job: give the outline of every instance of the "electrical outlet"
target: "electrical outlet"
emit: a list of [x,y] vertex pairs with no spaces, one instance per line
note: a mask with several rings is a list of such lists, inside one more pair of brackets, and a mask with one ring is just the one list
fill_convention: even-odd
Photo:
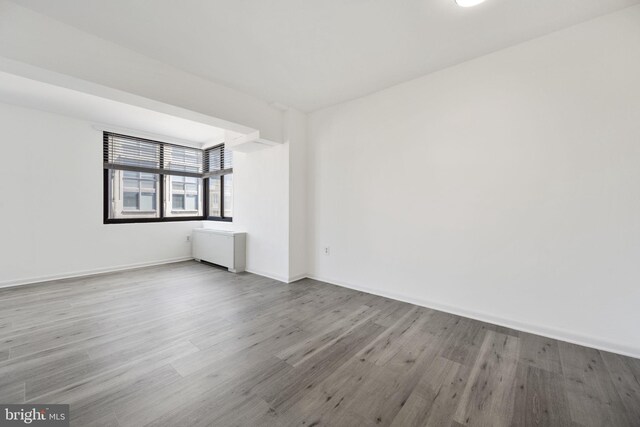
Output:
[[191,236],[189,235],[186,236],[186,241],[189,242],[191,241]]
[[323,253],[328,256],[329,254],[330,256],[330,247],[326,246],[328,247],[324,247]]

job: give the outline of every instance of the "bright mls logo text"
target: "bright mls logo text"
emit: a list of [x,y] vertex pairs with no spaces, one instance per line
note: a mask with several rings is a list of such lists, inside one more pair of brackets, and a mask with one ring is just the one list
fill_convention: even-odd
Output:
[[31,425],[35,426],[50,427],[59,426],[61,427],[69,425],[69,405],[47,405],[43,404],[25,405],[14,404],[12,405],[0,405],[0,415],[0,427],[9,426]]

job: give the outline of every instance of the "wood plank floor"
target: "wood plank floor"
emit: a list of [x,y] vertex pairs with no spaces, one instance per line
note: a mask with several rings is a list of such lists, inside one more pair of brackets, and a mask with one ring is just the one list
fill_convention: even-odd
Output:
[[164,266],[0,290],[0,403],[69,403],[74,426],[295,426],[572,426],[640,426],[640,360],[565,343],[310,280],[288,285],[252,274],[235,274],[194,261]]

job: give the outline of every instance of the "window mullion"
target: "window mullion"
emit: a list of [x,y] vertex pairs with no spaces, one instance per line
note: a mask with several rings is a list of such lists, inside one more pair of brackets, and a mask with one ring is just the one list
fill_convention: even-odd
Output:
[[209,187],[208,182],[209,184],[209,178],[203,178],[202,180],[203,196],[202,195],[203,203],[203,216],[205,219],[210,217],[209,200]]
[[[220,202],[220,218],[224,218],[224,175],[221,175],[220,178],[219,198]],[[219,166],[221,171],[224,170],[224,145],[221,149],[220,154],[220,162]]]
[[[165,174],[158,174],[159,179],[158,188],[159,193],[156,197],[157,202],[158,200],[159,206],[157,207],[159,210],[159,218],[164,220],[165,216],[165,206],[166,202],[165,185]],[[164,158],[164,144],[159,144],[159,168],[163,170],[165,165]]]
[[221,175],[220,178],[219,199],[220,201],[220,217],[224,219],[224,175]]

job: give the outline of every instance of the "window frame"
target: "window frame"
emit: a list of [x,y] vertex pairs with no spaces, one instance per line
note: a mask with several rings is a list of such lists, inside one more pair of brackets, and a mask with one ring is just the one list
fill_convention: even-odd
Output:
[[[107,180],[107,191],[109,191],[107,198],[108,203],[112,205],[117,212],[116,217],[111,219],[124,219],[157,218],[160,212],[159,205],[161,198],[158,192],[160,187],[158,180],[159,174],[152,174],[156,177],[153,181],[155,185],[153,193],[155,208],[150,210],[142,209],[142,195],[144,192],[142,185],[142,181],[152,181],[141,177],[135,178],[127,177],[126,172],[132,172],[140,175],[145,172],[130,171],[118,169],[106,169],[105,179]],[[126,193],[132,193],[136,194],[138,208],[134,209],[129,209],[125,207],[125,197]],[[124,182],[128,180],[138,181],[137,191],[125,191],[129,189],[133,187],[126,187]]]
[[[229,173],[218,175],[220,179],[220,189],[218,194],[220,203],[220,216],[210,216],[210,190],[210,180],[212,177],[205,178],[204,186],[205,190],[207,207],[204,211],[207,220],[211,221],[232,222],[233,216],[228,217],[224,215],[224,179],[225,175],[232,175],[233,171]],[[220,149],[224,150],[224,143],[205,149],[205,156],[209,156],[209,150]],[[224,156],[220,156],[219,162],[219,170],[224,170]]]
[[[202,215],[185,216],[166,216],[166,202],[165,197],[167,197],[166,182],[171,180],[171,173],[162,173],[162,171],[157,172],[158,178],[156,190],[159,194],[158,207],[157,205],[158,217],[146,217],[110,218],[110,210],[112,199],[112,189],[110,183],[111,178],[109,173],[114,169],[103,167],[103,224],[157,223],[166,222],[199,221],[213,221],[232,222],[233,217],[217,217],[209,215],[209,177],[199,177],[200,182],[202,205]],[[109,132],[103,132],[103,143],[109,135],[121,136],[146,142],[150,142],[158,144],[160,148],[160,165],[164,165],[164,143],[160,141]],[[221,200],[221,212],[224,216],[224,202]],[[221,198],[224,193],[224,187],[221,185]],[[211,148],[222,147],[224,150],[224,143]],[[106,164],[106,158],[107,154],[103,152],[103,158]],[[207,154],[207,150],[203,150],[203,156]],[[221,184],[223,183],[223,175],[221,175]]]

